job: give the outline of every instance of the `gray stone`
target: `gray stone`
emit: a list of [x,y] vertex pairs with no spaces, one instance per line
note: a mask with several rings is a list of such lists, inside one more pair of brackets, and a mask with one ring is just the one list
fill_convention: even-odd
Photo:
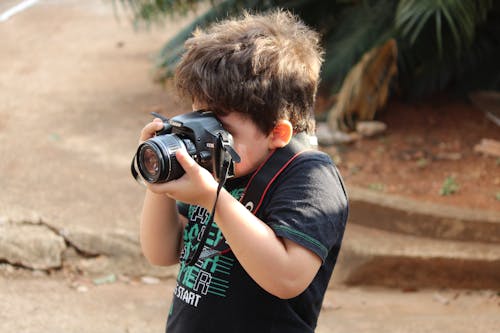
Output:
[[14,223],[4,223],[0,225],[0,259],[8,262],[12,264],[21,265],[25,267],[42,270],[60,267],[62,263],[62,253],[66,247],[64,239],[45,226],[43,225],[37,225]]
[[416,201],[395,195],[383,194],[371,190],[350,186],[348,190],[350,201],[349,223],[357,224],[373,228],[417,236],[445,240],[453,240],[477,242],[500,243],[500,213],[496,211],[483,211]]
[[168,267],[156,266],[152,265],[142,256],[135,257],[129,256],[113,257],[103,256],[99,256],[94,258],[74,258],[65,262],[65,265],[79,271],[85,272],[86,275],[95,276],[100,276],[108,274],[115,274],[119,276],[125,275],[123,276],[137,277],[148,276],[164,278],[175,278],[176,275],[179,268],[178,265]]
[[319,145],[326,146],[338,144],[346,144],[351,143],[359,139],[359,134],[355,133],[348,133],[337,130],[334,130],[328,127],[327,123],[317,123],[316,130],[316,137],[317,135]]
[[497,290],[500,286],[500,245],[493,243],[489,244],[485,243],[444,240],[418,237],[368,228],[353,224],[348,224],[338,262],[333,277],[333,285],[343,284],[350,285],[372,285],[402,288],[421,288],[425,287],[444,288],[489,289]]
[[387,127],[388,126],[384,123],[379,121],[359,121],[356,125],[356,131],[364,137],[372,137],[380,134],[386,131]]
[[69,243],[83,253],[90,255],[105,255],[118,257],[123,256],[130,256],[135,257],[140,255],[141,253],[138,237],[138,235],[125,230],[117,229],[101,233],[93,230],[82,228],[73,228],[70,230],[61,230],[61,233]]

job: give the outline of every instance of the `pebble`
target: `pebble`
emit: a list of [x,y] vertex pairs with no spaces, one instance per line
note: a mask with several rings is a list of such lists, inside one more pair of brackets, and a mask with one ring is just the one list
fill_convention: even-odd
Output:
[[387,127],[388,126],[384,123],[379,121],[359,121],[356,125],[356,131],[364,137],[372,137],[380,134],[386,131]]
[[108,275],[94,279],[93,282],[95,285],[99,285],[116,282],[117,279],[115,274],[110,274]]
[[433,299],[444,305],[448,305],[450,301],[448,298],[438,293],[436,293],[433,295]]
[[160,280],[158,278],[149,276],[144,276],[142,277],[141,278],[141,282],[145,284],[151,285],[155,284],[159,284],[160,282]]
[[85,293],[88,292],[89,288],[88,287],[83,285],[79,285],[78,287],[77,285],[76,291],[81,293]]

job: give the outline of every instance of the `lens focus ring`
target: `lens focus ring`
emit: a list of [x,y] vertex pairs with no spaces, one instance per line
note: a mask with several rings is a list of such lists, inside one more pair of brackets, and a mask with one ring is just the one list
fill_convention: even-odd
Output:
[[141,144],[138,149],[138,159],[137,163],[139,171],[145,180],[151,183],[160,183],[169,181],[181,177],[184,173],[184,171],[176,159],[175,152],[185,146],[184,142],[176,135],[170,134],[153,137]]

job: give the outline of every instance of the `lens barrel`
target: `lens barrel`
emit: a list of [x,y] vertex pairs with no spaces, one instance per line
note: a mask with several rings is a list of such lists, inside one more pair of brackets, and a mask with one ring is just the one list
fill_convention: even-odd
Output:
[[191,146],[190,142],[184,142],[181,138],[174,134],[167,134],[154,137],[143,142],[138,148],[137,155],[137,166],[140,173],[145,180],[150,183],[161,183],[180,178],[185,172],[176,159],[175,155],[176,151],[182,148],[186,148],[186,143],[188,147]]

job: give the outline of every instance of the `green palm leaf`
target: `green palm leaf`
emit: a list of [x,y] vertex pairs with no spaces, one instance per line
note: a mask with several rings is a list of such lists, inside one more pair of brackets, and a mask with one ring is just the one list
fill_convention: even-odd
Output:
[[426,30],[431,30],[430,27],[434,23],[435,38],[439,56],[443,56],[445,33],[449,33],[454,42],[455,52],[458,55],[471,45],[474,39],[477,25],[485,21],[488,12],[492,6],[492,0],[401,0],[396,10],[395,25],[396,29],[400,32],[401,37],[408,39],[412,45],[415,44],[418,38],[429,38]]
[[183,50],[184,41],[189,37],[196,26],[202,27],[212,22],[246,10],[259,12],[278,7],[292,11],[323,35],[323,44],[326,50],[325,62],[322,71],[322,92],[330,93],[338,91],[347,73],[361,58],[363,54],[390,38],[396,38],[398,47],[399,91],[407,97],[415,97],[452,88],[459,91],[481,88],[500,88],[500,68],[497,64],[500,54],[500,1],[486,0],[300,0],[211,0],[209,8],[205,0],[113,0],[132,10],[134,22],[137,26],[158,23],[177,14],[184,14],[201,7],[205,11],[181,31],[163,47],[157,58],[157,67],[161,71],[158,77],[162,80],[170,76]]

